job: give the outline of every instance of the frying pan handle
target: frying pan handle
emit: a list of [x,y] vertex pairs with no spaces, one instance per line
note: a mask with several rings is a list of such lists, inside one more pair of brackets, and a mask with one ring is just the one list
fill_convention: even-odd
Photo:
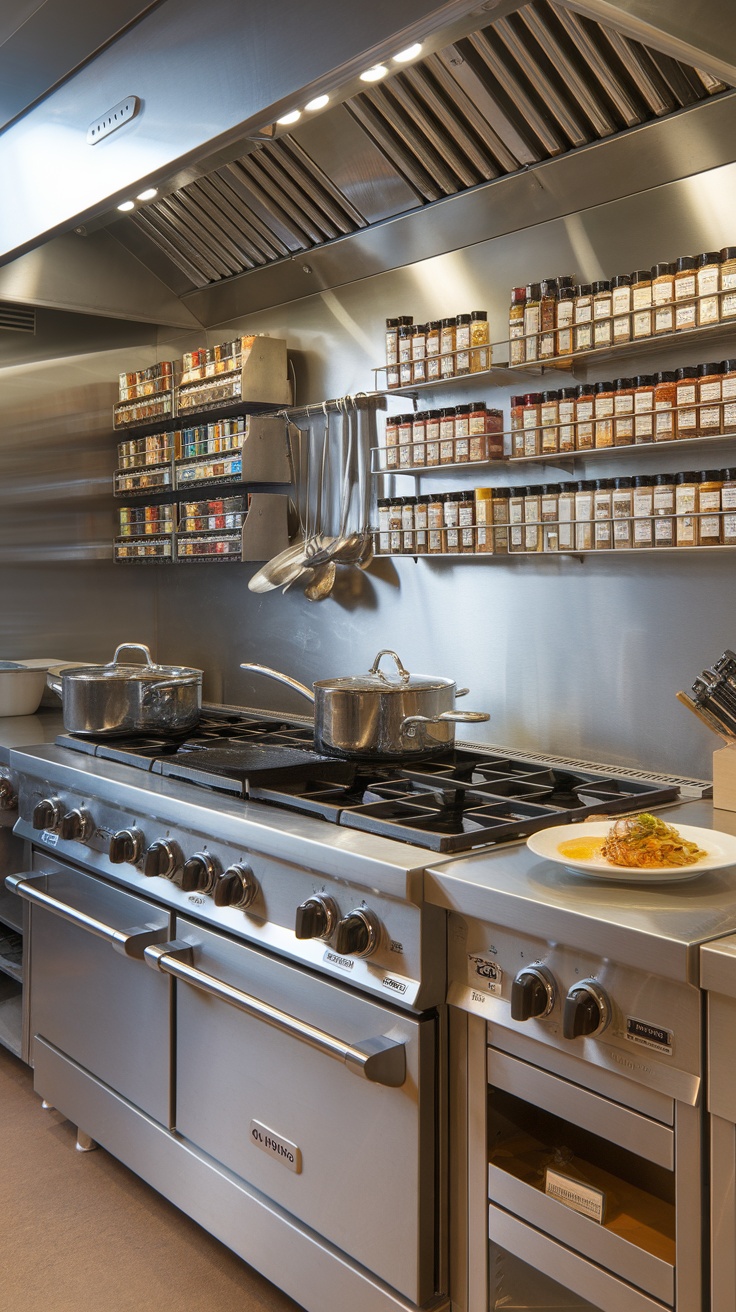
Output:
[[240,664],[240,668],[266,676],[284,684],[294,690],[314,704],[315,699],[313,691],[292,677],[270,667],[255,663],[246,662]]

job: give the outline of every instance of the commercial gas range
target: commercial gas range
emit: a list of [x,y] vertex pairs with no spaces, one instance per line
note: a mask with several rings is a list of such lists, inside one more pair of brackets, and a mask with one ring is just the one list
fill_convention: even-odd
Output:
[[18,833],[31,843],[31,867],[8,882],[30,905],[29,1023],[36,1090],[80,1127],[80,1146],[101,1143],[308,1309],[350,1306],[361,1312],[448,1306],[446,913],[425,899],[425,867],[473,852],[517,851],[524,835],[554,822],[663,804],[679,795],[677,782],[466,747],[400,767],[314,757],[308,722],[208,707],[195,737],[187,741],[58,739],[54,744],[11,752],[19,787]]

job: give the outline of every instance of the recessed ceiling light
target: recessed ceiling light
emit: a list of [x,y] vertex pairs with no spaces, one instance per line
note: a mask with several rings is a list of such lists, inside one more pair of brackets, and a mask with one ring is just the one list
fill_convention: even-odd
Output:
[[158,193],[158,189],[152,187],[146,189],[136,196],[139,201],[148,201],[155,197]]
[[421,43],[414,43],[409,47],[393,56],[394,62],[402,63],[411,61],[419,55],[422,49]]
[[388,71],[387,67],[381,64],[377,64],[360,74],[360,80],[367,82],[374,82],[380,80],[387,75]]
[[126,212],[133,210],[135,207],[134,201],[130,200],[126,200],[118,205],[117,208],[119,211]]
[[305,107],[306,111],[317,111],[325,107],[329,103],[330,97],[326,94],[318,96],[307,103]]
[[280,117],[276,120],[278,125],[290,125],[298,121],[301,116],[301,111],[298,110],[294,110]]

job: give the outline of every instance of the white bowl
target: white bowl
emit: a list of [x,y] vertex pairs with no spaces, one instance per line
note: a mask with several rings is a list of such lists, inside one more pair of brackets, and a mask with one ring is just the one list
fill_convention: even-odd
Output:
[[22,667],[11,669],[0,669],[0,718],[16,716],[32,715],[38,710],[46,685],[46,672],[45,668],[35,669]]

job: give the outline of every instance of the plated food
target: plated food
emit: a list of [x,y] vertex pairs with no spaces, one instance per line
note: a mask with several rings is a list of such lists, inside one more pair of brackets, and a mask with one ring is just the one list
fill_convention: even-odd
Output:
[[614,881],[643,883],[670,882],[694,878],[707,871],[736,864],[736,837],[722,832],[684,825],[673,826],[655,815],[645,812],[618,820],[586,822],[541,830],[527,839],[527,845],[535,854],[562,864],[572,872]]

